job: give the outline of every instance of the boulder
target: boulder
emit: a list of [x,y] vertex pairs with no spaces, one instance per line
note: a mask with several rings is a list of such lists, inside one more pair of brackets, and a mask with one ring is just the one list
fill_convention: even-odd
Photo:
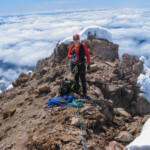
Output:
[[87,70],[87,72],[91,72],[97,70],[98,68],[99,67],[95,64],[91,64],[93,65],[90,65],[90,70]]
[[119,133],[115,138],[116,141],[126,143],[131,142],[133,139],[133,137],[130,132],[126,131],[123,131]]
[[150,113],[150,103],[143,97],[138,97],[137,100],[136,104],[135,102],[136,108],[136,113],[145,114]]
[[138,77],[140,75],[143,70],[143,62],[140,61],[134,65],[133,66],[133,73],[137,75]]
[[5,119],[9,117],[9,111],[6,111],[2,112],[3,119]]
[[29,79],[27,74],[23,73],[21,73],[16,81],[17,86],[22,84],[23,83],[27,82],[28,80]]
[[95,110],[95,107],[93,106],[87,106],[83,107],[80,111],[81,114],[83,114],[89,111],[91,111]]
[[122,108],[114,108],[114,112],[117,114],[123,115],[123,116],[127,117],[131,117],[131,115]]
[[46,93],[50,92],[50,86],[48,85],[44,85],[38,88],[39,93]]
[[107,149],[105,150],[127,150],[126,147],[119,143],[115,141],[111,141],[113,142],[109,142],[109,146],[105,148]]
[[79,118],[73,117],[71,120],[71,125],[77,127],[80,125]]

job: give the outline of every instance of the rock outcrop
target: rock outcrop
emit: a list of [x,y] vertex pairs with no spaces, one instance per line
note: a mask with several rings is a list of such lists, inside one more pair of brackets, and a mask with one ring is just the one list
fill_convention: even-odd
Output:
[[[52,97],[57,97],[59,92],[59,84],[61,79],[66,78],[72,79],[73,77],[69,68],[70,61],[67,57],[68,50],[71,43],[68,45],[62,43],[56,46],[51,56],[47,58],[39,60],[34,71],[27,75],[22,73],[17,80],[13,82],[14,88],[0,94],[0,149],[4,150],[7,149],[20,149],[18,150],[28,149],[33,150],[38,149],[45,150],[52,149],[50,150],[62,149],[66,150],[75,149],[82,149],[82,139],[80,127],[80,120],[79,120],[76,108],[68,107],[55,107],[52,109],[43,109],[44,104]],[[150,104],[143,98],[139,97],[139,92],[141,92],[137,84],[137,78],[143,70],[143,63],[134,57],[127,54],[123,55],[120,61],[118,57],[118,45],[105,40],[100,40],[91,38],[86,41],[83,41],[89,49],[91,57],[91,63],[94,67],[86,74],[88,94],[92,99],[91,101],[86,100],[84,103],[84,107],[79,110],[83,129],[83,135],[85,144],[87,150],[101,149],[102,150],[107,149],[112,150],[119,149],[121,150],[139,134],[144,123],[150,116],[145,114],[150,113]],[[74,93],[73,93],[76,99],[79,95]]]

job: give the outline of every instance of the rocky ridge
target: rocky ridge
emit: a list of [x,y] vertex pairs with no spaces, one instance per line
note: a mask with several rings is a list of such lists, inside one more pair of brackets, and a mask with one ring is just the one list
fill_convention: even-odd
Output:
[[[17,80],[12,83],[14,88],[0,94],[0,149],[4,150],[7,149],[20,150],[25,149],[36,150],[55,150],[60,149],[67,150],[82,149],[82,140],[79,121],[76,108],[66,107],[55,107],[50,110],[44,111],[43,107],[45,103],[49,98],[58,96],[59,86],[59,81],[64,78],[72,79],[73,77],[69,68],[70,61],[67,57],[69,46],[73,43],[67,44],[62,43],[56,46],[51,56],[47,58],[39,60],[34,71],[28,75],[23,73],[19,76]],[[140,132],[142,126],[149,117],[150,109],[150,104],[143,98],[139,97],[140,90],[137,84],[137,78],[143,70],[143,63],[134,57],[127,54],[123,55],[120,61],[118,57],[118,45],[108,41],[98,39],[90,38],[87,40],[81,42],[86,44],[89,49],[91,57],[91,63],[95,68],[87,73],[86,77],[87,81],[88,95],[93,98],[92,102],[87,100],[84,107],[80,109],[81,120],[83,127],[83,133],[86,149],[91,150],[102,150],[106,149],[113,150],[123,150],[127,144],[131,142]],[[79,96],[74,93],[75,98]]]

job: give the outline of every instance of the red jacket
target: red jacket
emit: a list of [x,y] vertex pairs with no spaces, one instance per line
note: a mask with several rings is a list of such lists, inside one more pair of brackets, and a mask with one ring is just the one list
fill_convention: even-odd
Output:
[[[86,45],[84,43],[83,48],[84,46],[85,53],[87,57],[88,64],[90,64],[90,57],[88,49]],[[75,54],[77,54],[77,62],[79,59],[79,51],[81,44],[79,46],[75,46]],[[72,54],[71,56],[71,52],[73,45],[71,45],[68,52],[68,57],[71,58]]]

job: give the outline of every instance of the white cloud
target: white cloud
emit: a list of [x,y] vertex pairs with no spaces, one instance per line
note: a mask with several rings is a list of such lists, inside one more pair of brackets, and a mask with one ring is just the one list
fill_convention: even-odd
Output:
[[[112,33],[112,41],[119,44],[119,56],[121,57],[123,53],[129,52],[127,53],[140,56],[142,55],[146,55],[150,56],[149,51],[150,43],[150,24],[148,15],[149,9],[112,9],[99,9],[95,10],[91,10],[75,11],[71,10],[67,13],[59,12],[61,11],[56,12],[52,15],[50,11],[50,14],[36,15],[35,14],[29,15],[16,16],[6,17],[0,17],[0,22],[4,22],[0,26],[0,59],[4,63],[12,63],[21,66],[35,66],[37,61],[41,58],[49,56],[53,51],[57,43],[68,37],[72,37],[73,34],[79,33],[88,26],[100,26],[108,29],[108,31]],[[11,78],[6,73],[7,78]],[[12,78],[15,79],[16,75]],[[149,56],[149,62],[150,58]]]

